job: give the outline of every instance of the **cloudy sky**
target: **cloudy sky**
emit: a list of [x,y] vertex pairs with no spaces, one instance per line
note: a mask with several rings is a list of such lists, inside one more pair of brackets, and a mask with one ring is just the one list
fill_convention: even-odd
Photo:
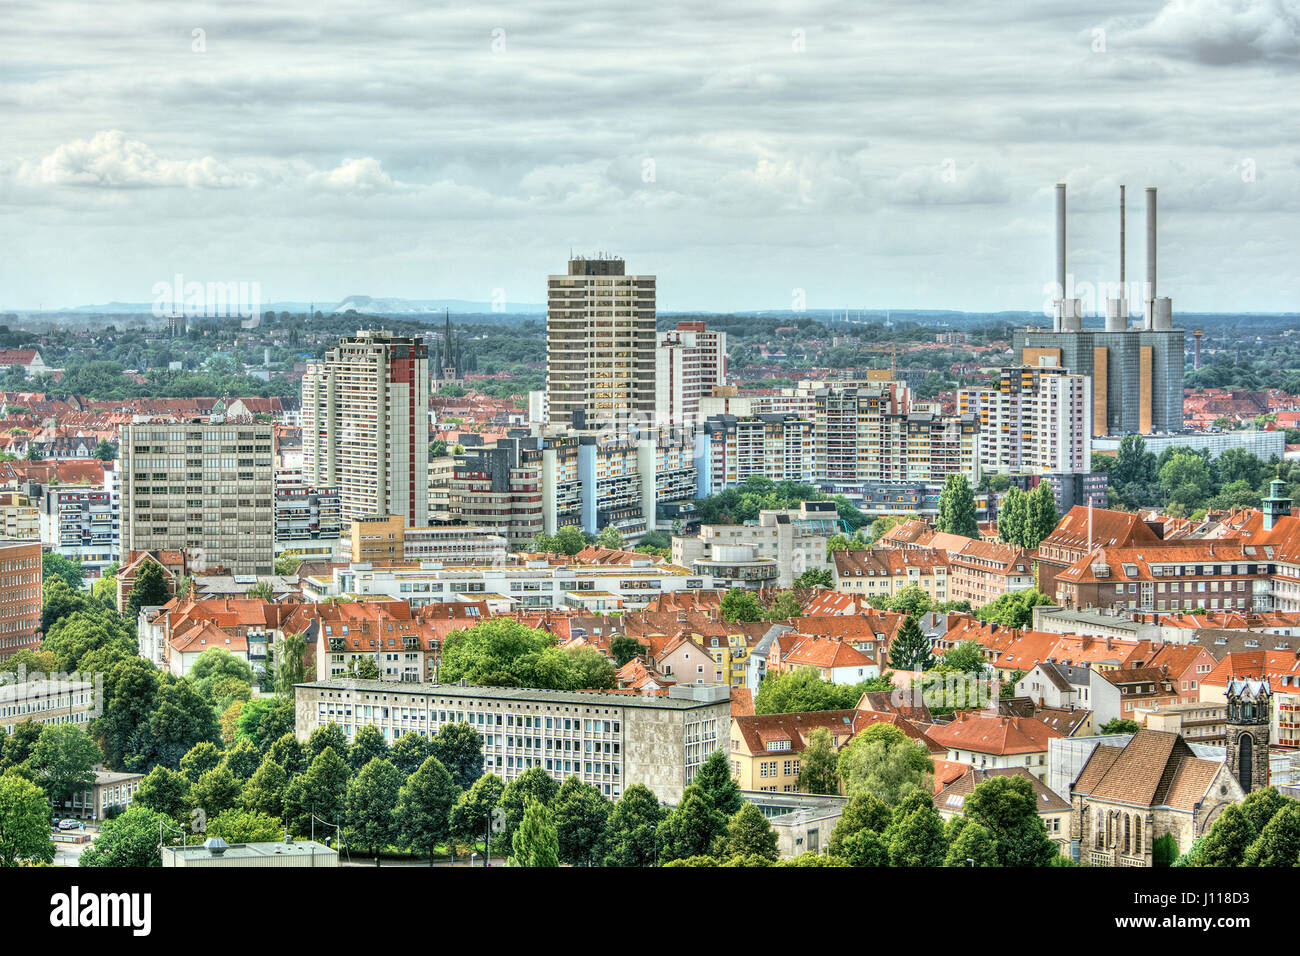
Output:
[[259,282],[262,300],[337,300],[351,294],[483,300],[543,301],[546,274],[563,271],[569,250],[622,254],[630,271],[658,274],[660,309],[788,308],[800,288],[809,308],[1039,309],[1052,271],[1052,184],[1070,185],[1070,272],[1083,284],[1117,279],[1118,184],[1129,185],[1129,279],[1142,271],[1142,187],[1160,187],[1160,289],[1179,311],[1300,311],[1300,0],[1032,0],[867,0],[445,3],[422,0],[222,0],[215,2],[5,0],[0,40],[0,307],[22,309],[150,299],[154,284],[181,272],[187,280]]

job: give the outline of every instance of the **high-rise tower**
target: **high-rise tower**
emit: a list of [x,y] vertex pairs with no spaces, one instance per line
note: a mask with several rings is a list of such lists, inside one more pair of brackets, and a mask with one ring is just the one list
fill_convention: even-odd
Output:
[[396,336],[384,331],[359,331],[356,336],[342,339],[320,362],[309,363],[302,381],[304,478],[310,486],[338,488],[343,521],[380,515],[404,515],[409,526],[427,526],[428,500],[429,367],[427,346],[421,338]]
[[655,412],[655,276],[627,275],[621,258],[576,258],[569,260],[568,274],[548,276],[547,352],[548,356],[547,390],[550,422],[587,430],[611,427],[623,433],[632,422],[649,429]]

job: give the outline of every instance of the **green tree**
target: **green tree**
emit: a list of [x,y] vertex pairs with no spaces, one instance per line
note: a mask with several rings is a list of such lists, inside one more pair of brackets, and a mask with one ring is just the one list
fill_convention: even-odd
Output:
[[414,731],[409,731],[395,741],[387,757],[404,779],[416,772],[433,753],[433,745],[428,738]]
[[265,752],[286,734],[292,735],[294,728],[294,704],[293,695],[277,695],[258,697],[243,704],[236,721],[237,737],[251,741],[260,752]]
[[930,641],[921,630],[916,618],[910,615],[905,617],[889,649],[889,665],[896,670],[905,671],[916,670],[925,671],[933,668],[934,662]]
[[845,862],[854,867],[881,867],[890,865],[890,849],[882,834],[874,830],[862,829],[851,834],[844,839],[841,846],[842,857]]
[[449,820],[451,835],[461,842],[472,845],[481,839],[486,838],[493,811],[500,803],[505,787],[504,781],[494,774],[488,773],[478,777],[469,788],[462,791],[453,806]]
[[228,749],[223,759],[235,777],[242,782],[250,779],[262,762],[262,756],[250,740],[242,739]]
[[1020,488],[1012,487],[999,502],[997,521],[998,534],[1004,543],[1019,546],[1023,546],[1029,521],[1029,508],[1027,495]]
[[624,540],[623,535],[616,526],[608,525],[599,531],[596,542],[598,546],[609,549],[620,550],[623,548]]
[[1240,865],[1250,867],[1289,867],[1300,866],[1300,801],[1288,800],[1259,831],[1259,835],[1245,850]]
[[313,832],[313,816],[329,825],[340,826],[345,823],[346,799],[350,777],[349,769],[343,757],[332,747],[326,747],[310,764],[304,773],[290,780],[284,791],[284,820],[296,834],[305,835]]
[[175,820],[150,808],[133,804],[121,814],[105,822],[93,843],[82,852],[78,861],[79,867],[156,867],[161,865],[160,834],[164,843],[175,843]]
[[275,558],[273,571],[277,576],[288,577],[295,575],[302,563],[301,552],[291,549],[283,552]]
[[560,785],[554,778],[541,767],[531,767],[506,784],[499,803],[504,813],[504,828],[499,835],[500,842],[507,849],[511,846],[514,834],[522,822],[525,810],[529,803],[535,801],[549,807],[557,795]]
[[347,664],[346,673],[349,678],[356,680],[380,680],[380,674],[379,667],[375,657],[370,655],[351,657]]
[[950,867],[987,867],[1000,865],[995,837],[985,826],[963,815],[955,817],[950,821],[947,834],[949,847],[944,865]]
[[304,757],[309,762],[313,760],[327,748],[333,748],[341,755],[347,755],[351,745],[342,728],[332,722],[314,728],[309,736],[304,749]]
[[656,843],[656,831],[666,813],[652,792],[642,784],[633,784],[627,788],[615,804],[608,823],[609,842],[605,862],[605,866],[634,867],[649,867],[654,865],[657,858]]
[[13,726],[12,732],[6,735],[0,735],[0,771],[13,767],[21,767],[30,757],[33,749],[39,739],[43,725],[31,719],[27,719]]
[[[862,831],[869,831],[880,835],[887,829],[892,819],[890,808],[879,798],[866,790],[859,789],[849,799],[842,809],[841,816],[832,833],[827,849],[834,856],[846,856],[845,843],[850,837]],[[887,865],[888,855],[886,846],[885,851],[885,862],[877,865]]]
[[800,791],[813,794],[837,794],[839,789],[839,779],[837,771],[837,757],[832,736],[826,727],[816,727],[808,736],[806,745],[800,759],[800,767],[798,785]]
[[0,867],[14,867],[24,860],[48,864],[54,861],[55,847],[50,837],[51,805],[42,790],[31,782],[15,774],[0,775]]
[[307,681],[304,661],[306,648],[304,634],[285,634],[276,644],[274,649],[275,667],[275,686],[277,693],[292,699],[295,685]]
[[288,775],[283,767],[268,754],[244,786],[241,795],[243,806],[250,811],[280,818],[284,813],[284,797],[288,782]]
[[1279,793],[1276,787],[1271,786],[1248,793],[1239,806],[1255,832],[1261,832],[1279,811],[1291,802]]
[[512,855],[517,865],[524,867],[555,867],[559,865],[558,852],[558,837],[556,828],[545,805],[533,799],[524,810],[523,818],[512,840]]
[[959,473],[954,473],[947,476],[940,497],[936,526],[938,530],[975,539],[980,538],[973,492],[965,476]]
[[1120,734],[1136,734],[1140,728],[1138,724],[1132,720],[1117,718],[1113,718],[1101,726],[1099,733],[1103,735]]
[[135,764],[136,755],[147,749],[147,734],[150,715],[155,706],[160,674],[149,661],[136,657],[118,663],[109,669],[103,680],[102,714],[90,722],[89,731],[101,745],[106,767],[120,772]]
[[559,528],[554,538],[554,552],[570,556],[575,555],[585,547],[587,543],[580,528],[572,525],[568,525]]
[[33,780],[45,790],[54,808],[61,808],[77,794],[90,789],[95,780],[94,766],[103,760],[99,745],[75,724],[45,724],[27,762]]
[[158,763],[171,767],[178,767],[180,758],[198,743],[217,741],[219,734],[216,718],[208,704],[189,682],[169,675],[163,675],[148,722],[147,732],[143,736],[144,749],[135,755],[130,762],[134,770]]
[[202,773],[191,787],[191,799],[196,809],[201,810],[207,819],[212,819],[238,804],[241,793],[241,785],[227,765],[223,763]]
[[974,674],[982,674],[988,669],[983,647],[978,641],[972,640],[961,642],[942,655],[942,666],[951,670]]
[[403,780],[394,767],[385,759],[376,757],[368,762],[348,784],[345,803],[347,824],[344,831],[349,843],[374,854],[378,866],[381,852],[399,839],[399,830],[396,812]]
[[764,610],[763,619],[771,621],[784,621],[802,616],[802,608],[800,603],[793,593],[787,591],[779,593],[774,601]]
[[610,648],[613,655],[616,667],[621,668],[635,658],[646,652],[646,647],[637,639],[624,634],[615,636],[611,641]]
[[428,757],[400,788],[397,807],[395,812],[401,843],[408,848],[425,851],[432,866],[436,847],[446,842],[450,834],[450,815],[459,793],[450,775],[436,757]]
[[443,724],[432,739],[432,753],[448,771],[459,789],[466,791],[483,775],[484,763],[482,738],[472,726],[464,722]]
[[51,551],[42,554],[42,580],[48,581],[54,578],[60,579],[66,583],[69,589],[74,592],[79,592],[83,589],[85,580],[85,571],[80,561],[70,559]]
[[795,586],[805,588],[819,587],[833,588],[834,584],[833,573],[828,569],[815,569],[811,568],[804,571],[795,581]]
[[168,602],[171,596],[171,592],[168,575],[162,565],[152,560],[146,560],[136,568],[128,601],[127,618],[134,621],[138,616],[141,607],[160,606]]
[[933,768],[933,762],[928,753],[892,724],[877,723],[860,732],[840,752],[838,770],[848,795],[852,796],[861,791],[873,794],[889,807],[897,804],[913,791],[931,792]]
[[777,835],[767,818],[757,806],[751,803],[746,803],[728,820],[724,836],[727,857],[747,858],[754,856],[773,862],[778,858]]
[[295,776],[305,770],[308,762],[305,750],[291,731],[276,739],[266,751],[266,757],[276,763],[283,768],[288,776]]
[[932,805],[932,798],[928,792],[914,791],[894,810],[894,818],[883,837],[889,845],[890,866],[899,867],[931,867],[943,865],[948,851],[943,820]]
[[559,861],[575,866],[589,866],[597,864],[604,856],[612,805],[594,785],[584,783],[576,776],[569,776],[560,786],[551,805],[551,814],[557,835]]
[[669,812],[659,827],[657,833],[658,858],[660,865],[697,856],[708,855],[716,838],[724,831],[727,821],[726,815],[719,811],[708,794],[692,783],[685,788],[681,801],[676,808]]
[[190,793],[191,785],[189,780],[180,772],[161,766],[156,766],[143,778],[132,800],[132,806],[143,806],[163,814],[177,821],[187,818],[190,809],[193,805]]
[[1024,589],[1003,594],[992,602],[977,609],[975,615],[979,620],[1010,628],[1025,628],[1032,625],[1033,616],[1032,609],[1036,606],[1053,604],[1052,599],[1036,589]]
[[209,741],[203,741],[197,744],[179,760],[179,769],[191,784],[197,781],[202,774],[218,766],[221,761],[221,752],[217,746]]
[[1021,547],[1030,550],[1036,549],[1041,541],[1052,534],[1059,520],[1059,511],[1054,491],[1050,483],[1041,480],[1027,496],[1027,517],[1023,535],[1019,543]]
[[269,581],[262,579],[257,581],[246,590],[245,595],[246,598],[252,600],[259,600],[265,602],[270,602],[274,600],[274,589]]
[[746,623],[759,621],[763,619],[764,609],[753,592],[742,588],[732,587],[721,599],[720,609],[723,619],[729,623],[741,622]]
[[117,457],[117,452],[114,446],[105,439],[101,439],[92,452],[92,457],[101,461],[114,461]]
[[1242,809],[1241,805],[1233,804],[1225,808],[1205,835],[1197,842],[1192,860],[1193,865],[1207,867],[1236,867],[1245,855],[1246,851],[1259,835]]
[[697,770],[692,782],[710,798],[713,806],[726,817],[733,815],[741,808],[743,801],[738,783],[733,777],[724,751],[719,749],[712,752]]
[[383,732],[374,724],[365,724],[358,729],[348,752],[348,762],[355,773],[375,759],[388,759],[389,747]]
[[[531,628],[513,619],[500,618],[487,621],[449,635],[444,643],[438,677],[441,682],[452,684],[462,679],[473,685],[520,687],[572,690],[591,678],[589,663],[558,648],[555,637],[547,632]],[[613,668],[606,660],[602,680],[607,679],[612,687]]]
[[208,823],[206,833],[207,837],[219,837],[231,844],[243,844],[264,842],[280,842],[283,832],[283,825],[279,818],[263,813],[237,808],[230,808],[223,811]]
[[234,678],[249,686],[254,682],[254,673],[247,661],[236,656],[223,647],[211,647],[199,654],[186,676],[202,693],[214,683],[224,678]]
[[964,816],[988,829],[995,842],[999,865],[1010,867],[1048,866],[1060,853],[1049,837],[1037,809],[1037,798],[1029,779],[1004,775],[989,778],[978,784],[964,802]]

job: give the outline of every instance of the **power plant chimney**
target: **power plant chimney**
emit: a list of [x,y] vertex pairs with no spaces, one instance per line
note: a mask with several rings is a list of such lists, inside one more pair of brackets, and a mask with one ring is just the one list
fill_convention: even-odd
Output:
[[1195,329],[1192,334],[1194,339],[1194,370],[1199,370],[1201,366],[1201,341],[1203,334],[1203,330],[1199,329]]
[[1079,331],[1081,327],[1081,304],[1079,299],[1066,299],[1066,184],[1058,183],[1055,188],[1056,208],[1056,281],[1060,297],[1054,302],[1054,331]]
[[1157,294],[1157,190],[1149,186],[1146,190],[1147,216],[1147,276],[1145,329],[1152,331],[1172,331],[1172,303],[1168,297],[1160,298]]
[[1126,277],[1126,216],[1125,185],[1120,185],[1120,234],[1119,257],[1119,297],[1108,299],[1106,305],[1105,332],[1126,332],[1128,325],[1128,311]]

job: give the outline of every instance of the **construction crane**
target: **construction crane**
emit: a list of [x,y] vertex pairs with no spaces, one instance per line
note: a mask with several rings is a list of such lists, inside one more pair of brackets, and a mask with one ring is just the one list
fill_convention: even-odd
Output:
[[870,353],[882,353],[890,355],[891,362],[890,369],[892,377],[897,378],[897,360],[898,348],[895,346],[878,346],[876,347],[861,347],[859,351]]

